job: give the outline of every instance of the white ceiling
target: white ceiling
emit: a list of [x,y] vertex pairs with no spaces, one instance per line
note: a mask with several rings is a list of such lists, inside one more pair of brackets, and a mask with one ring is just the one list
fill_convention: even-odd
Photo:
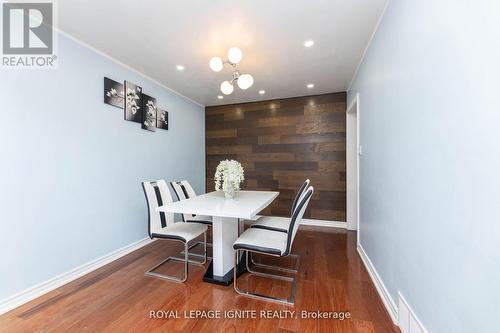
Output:
[[[58,2],[58,19],[59,29],[202,105],[226,104],[342,91],[346,91],[379,19],[388,0],[249,0],[245,1],[205,0],[163,1],[159,0],[73,0]],[[232,78],[229,65],[217,73],[211,71],[207,65],[212,56],[225,56],[230,46],[239,46],[243,52],[243,59],[239,64],[240,71],[252,74],[255,80],[254,86],[245,91],[235,87],[233,94],[218,101],[219,87],[221,81]],[[316,42],[312,48],[304,48],[303,41],[311,38]],[[175,69],[178,64],[185,65],[185,70],[180,72]],[[306,88],[307,83],[315,83],[313,90]],[[260,89],[266,90],[265,96],[257,94]]]

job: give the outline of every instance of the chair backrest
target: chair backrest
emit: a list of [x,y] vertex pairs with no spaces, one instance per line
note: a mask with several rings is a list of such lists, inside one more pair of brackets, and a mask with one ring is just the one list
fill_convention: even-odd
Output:
[[[188,199],[194,197],[196,197],[196,194],[194,190],[188,181],[184,180],[182,181],[174,181],[170,183],[173,190],[176,195],[176,196],[179,201],[182,200]],[[194,217],[196,215],[188,214],[184,214],[182,215],[183,221],[186,221]]]
[[310,179],[306,179],[299,189],[294,199],[291,210],[290,216],[292,216],[295,209],[298,203],[299,199],[303,193],[308,187],[310,183]]
[[287,246],[284,255],[288,255],[290,253],[294,239],[298,230],[300,223],[305,212],[308,206],[310,200],[314,192],[314,188],[311,186],[309,186],[306,191],[304,191],[298,200],[298,204],[296,206],[294,211],[293,211],[287,235]]
[[162,229],[174,223],[174,213],[157,212],[156,208],[165,204],[173,201],[166,182],[165,180],[157,180],[159,181],[143,182],[142,185],[146,198],[148,206],[148,232],[150,237],[155,233],[161,232]]

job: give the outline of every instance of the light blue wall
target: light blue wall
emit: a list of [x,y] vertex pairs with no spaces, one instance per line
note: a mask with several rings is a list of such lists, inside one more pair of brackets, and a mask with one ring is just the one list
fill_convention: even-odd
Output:
[[[204,108],[166,89],[84,47],[65,37],[59,36],[59,68],[54,70],[4,70],[0,72],[0,98],[1,104],[0,143],[0,262],[2,266],[0,277],[0,299],[4,298],[113,251],[147,236],[147,209],[140,181],[157,179],[189,179],[197,191],[202,192],[205,188]],[[159,130],[154,133],[141,129],[139,124],[123,120],[123,111],[103,103],[103,76],[120,81],[127,79],[142,86],[146,93],[157,98],[159,106],[169,110],[170,126],[169,131]]]
[[359,92],[361,109],[360,130],[363,149],[360,165],[361,243],[388,289],[395,302],[400,290],[429,332],[497,332],[500,315],[500,91],[500,3],[496,0],[485,1],[427,0],[392,0],[348,95],[349,101]]

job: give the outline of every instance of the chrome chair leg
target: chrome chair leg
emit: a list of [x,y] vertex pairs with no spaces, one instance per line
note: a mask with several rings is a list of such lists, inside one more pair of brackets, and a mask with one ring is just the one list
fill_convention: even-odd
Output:
[[[184,260],[179,258],[171,257],[169,257],[150,269],[146,272],[145,271],[145,275],[167,280],[178,282],[184,282],[187,280],[188,272],[188,252],[186,251],[186,253]],[[174,276],[163,274],[158,273],[153,271],[168,261],[183,262],[184,264],[184,277],[180,278]],[[185,247],[186,250],[188,249],[187,243],[184,243]]]
[[[204,242],[200,241],[197,242],[193,244],[189,247],[189,250],[191,250],[200,244],[204,246]],[[204,258],[205,256],[205,254],[194,253],[190,253],[191,256],[195,257]],[[211,243],[207,243],[207,247],[212,247],[212,245]],[[210,256],[208,256],[208,259],[212,259],[212,257]],[[180,253],[183,254],[184,254],[185,251],[184,250]]]
[[[186,247],[186,249],[180,253],[184,254],[187,259],[188,263],[199,265],[204,265],[207,261],[208,257],[207,252],[207,236],[205,231],[204,236],[204,241],[199,243],[204,244],[204,254],[197,254],[189,253],[189,251],[190,247]],[[203,261],[189,260],[189,255],[196,257],[200,257],[204,259]],[[171,258],[179,260],[185,260],[183,259],[178,257],[172,256]]]
[[[206,233],[205,231],[204,236],[204,240],[205,258],[203,262],[199,262],[194,260],[189,260],[189,252],[188,241],[184,243],[185,250],[183,251],[184,255],[184,258],[182,258],[171,256],[161,262],[145,272],[145,275],[154,277],[166,280],[178,282],[185,282],[188,277],[188,264],[194,264],[203,267],[207,260]],[[184,263],[184,276],[180,278],[174,276],[158,273],[153,271],[168,261],[180,262]]]
[[[199,241],[190,246],[189,249],[190,250],[201,244],[205,246],[212,247],[213,247],[213,244],[211,243]],[[192,253],[189,255],[196,257],[202,258],[206,256],[206,247],[205,249],[205,254]],[[212,257],[211,256],[207,256],[208,259],[212,259]],[[184,254],[184,250],[180,253],[183,254]]]
[[[288,277],[266,273],[247,271],[252,274],[263,277],[282,280],[292,282],[290,297],[287,299],[283,298],[279,298],[271,296],[268,296],[239,289],[237,282],[237,271],[235,268],[234,273],[234,289],[238,294],[261,300],[274,302],[282,304],[289,305],[293,306],[295,301],[296,281],[296,277]],[[236,268],[239,256],[239,251],[246,251],[246,260],[247,270],[249,267],[248,262],[249,252],[253,252],[260,253],[255,251],[239,250],[235,250],[234,263]]]
[[295,259],[295,267],[293,268],[287,268],[274,265],[269,265],[255,262],[251,253],[250,254],[250,262],[251,262],[253,266],[262,268],[267,269],[281,271],[286,273],[297,274],[299,270],[300,262],[300,256],[296,254],[289,254],[289,257],[291,257]]
[[208,246],[207,239],[207,232],[204,232],[204,259],[203,264],[207,262],[208,258],[208,254],[207,247]]

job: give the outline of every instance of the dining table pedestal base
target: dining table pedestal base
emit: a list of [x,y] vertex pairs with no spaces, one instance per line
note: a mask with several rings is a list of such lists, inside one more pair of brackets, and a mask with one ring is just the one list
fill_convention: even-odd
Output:
[[[234,253],[233,244],[236,240],[241,232],[240,219],[237,218],[221,217],[214,216],[212,225],[213,245],[213,257],[211,262],[203,279],[203,281],[224,285],[228,285],[233,281],[234,261]],[[239,264],[238,273],[241,274],[245,269],[243,259]]]
[[[216,276],[213,275],[213,263],[211,262],[208,267],[203,277],[203,281],[205,282],[222,285],[227,286],[231,284],[233,282],[234,278],[233,269],[232,269],[226,274],[222,277]],[[237,276],[239,276],[247,271],[246,266],[244,260],[241,260],[238,265],[237,270],[238,268]]]

